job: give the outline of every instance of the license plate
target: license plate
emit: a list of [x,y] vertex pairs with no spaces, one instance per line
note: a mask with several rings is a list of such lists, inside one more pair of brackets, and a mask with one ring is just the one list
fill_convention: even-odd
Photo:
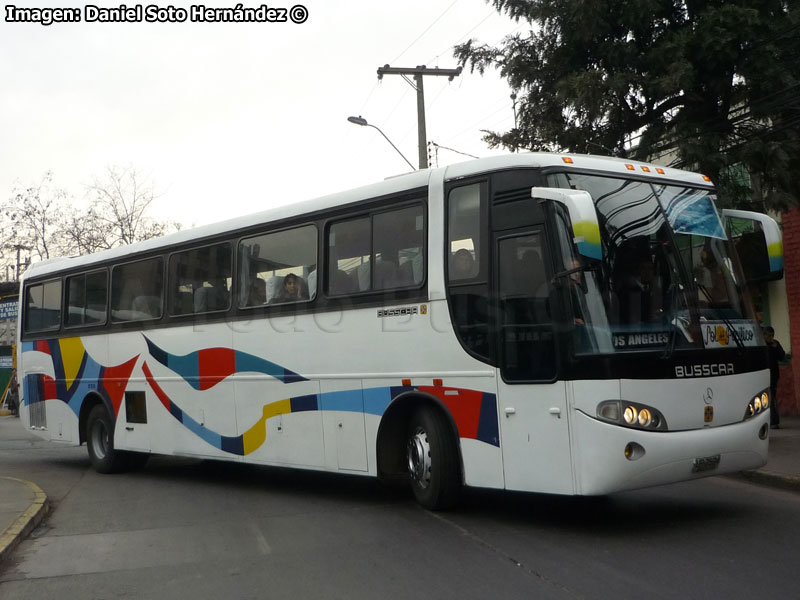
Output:
[[693,461],[692,473],[714,470],[719,465],[720,459],[720,454],[716,455],[696,458]]

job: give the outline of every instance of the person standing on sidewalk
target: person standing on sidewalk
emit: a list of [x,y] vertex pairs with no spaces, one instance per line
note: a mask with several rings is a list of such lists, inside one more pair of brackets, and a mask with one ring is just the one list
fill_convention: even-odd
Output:
[[19,398],[18,385],[16,377],[16,369],[12,373],[9,388],[6,399],[8,407],[14,416],[19,416]]
[[785,356],[785,352],[780,343],[774,337],[774,329],[770,326],[764,327],[764,337],[767,347],[769,355],[770,381],[770,423],[772,428],[779,428],[780,419],[778,407],[778,402],[777,389],[779,377],[779,362],[783,360]]

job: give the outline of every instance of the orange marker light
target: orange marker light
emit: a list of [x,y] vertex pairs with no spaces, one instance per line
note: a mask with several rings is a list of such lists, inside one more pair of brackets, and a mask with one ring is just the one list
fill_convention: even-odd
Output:
[[433,380],[433,385],[437,387],[442,387],[443,385],[443,380],[438,378],[434,379]]
[[665,172],[662,168],[656,168],[657,173],[662,174],[662,175],[666,173]]
[[705,175],[702,175],[703,179],[707,182],[711,182],[711,178]]
[[628,170],[633,171],[635,170],[635,167],[631,164],[625,164],[625,166]]
[[646,166],[642,166],[641,169],[645,172],[650,172],[650,168]]
[[402,384],[403,386],[410,387],[411,385],[411,379],[409,378],[406,378],[402,379]]
[[562,157],[562,161],[567,164],[573,164],[574,162],[572,158],[568,157]]

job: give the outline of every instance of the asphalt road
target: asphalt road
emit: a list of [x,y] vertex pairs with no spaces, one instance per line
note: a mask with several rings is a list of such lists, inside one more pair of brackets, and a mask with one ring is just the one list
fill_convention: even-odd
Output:
[[38,441],[7,419],[0,428],[0,474],[35,481],[53,502],[50,517],[0,568],[0,598],[17,600],[51,598],[256,598],[260,599],[357,598],[544,598],[796,598],[800,579],[797,568],[800,495],[726,478],[716,478],[599,498],[570,498],[470,490],[458,510],[433,514],[418,507],[407,493],[388,490],[368,479],[176,458],[155,458],[139,473],[100,476],[90,469],[85,450]]

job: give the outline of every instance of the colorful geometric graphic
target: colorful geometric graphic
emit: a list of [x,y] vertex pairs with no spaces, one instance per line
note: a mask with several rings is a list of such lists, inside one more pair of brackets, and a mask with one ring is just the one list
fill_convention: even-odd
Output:
[[120,365],[107,367],[100,365],[87,353],[80,338],[75,337],[56,340],[41,340],[34,342],[23,342],[23,352],[30,351],[42,352],[51,356],[54,369],[55,379],[42,374],[25,376],[23,387],[25,406],[39,401],[57,399],[64,401],[76,415],[80,415],[80,408],[83,400],[89,392],[98,392],[113,409],[115,418],[119,411],[127,384],[138,359],[138,355]]
[[[145,380],[168,413],[190,431],[210,445],[226,453],[243,456],[258,450],[266,441],[268,419],[279,415],[311,411],[333,411],[354,412],[382,416],[394,400],[407,393],[421,393],[436,399],[450,411],[461,438],[474,439],[499,447],[496,395],[490,393],[441,385],[421,386],[402,385],[349,390],[289,397],[267,403],[262,408],[262,417],[239,436],[228,436],[215,432],[191,417],[165,393],[145,360],[141,365]],[[26,405],[41,401],[58,399],[67,403],[76,415],[80,414],[81,403],[90,391],[101,393],[118,416],[124,393],[139,355],[118,366],[105,367],[96,362],[86,351],[80,338],[67,338],[59,340],[23,342],[23,351],[44,352],[52,357],[55,378],[40,374],[26,376],[24,393]],[[253,372],[265,374],[288,384],[309,380],[277,364],[246,353],[227,348],[203,349],[181,356],[166,352],[145,337],[151,358],[178,375],[196,391],[208,390],[231,375],[241,372]]]
[[253,355],[228,348],[210,348],[197,351],[181,356],[168,353],[157,346],[150,340],[145,337],[151,356],[160,363],[179,375],[194,388],[201,391],[209,389],[233,374],[243,372],[252,372],[266,374],[285,383],[289,383],[306,380],[305,378],[281,366]]

